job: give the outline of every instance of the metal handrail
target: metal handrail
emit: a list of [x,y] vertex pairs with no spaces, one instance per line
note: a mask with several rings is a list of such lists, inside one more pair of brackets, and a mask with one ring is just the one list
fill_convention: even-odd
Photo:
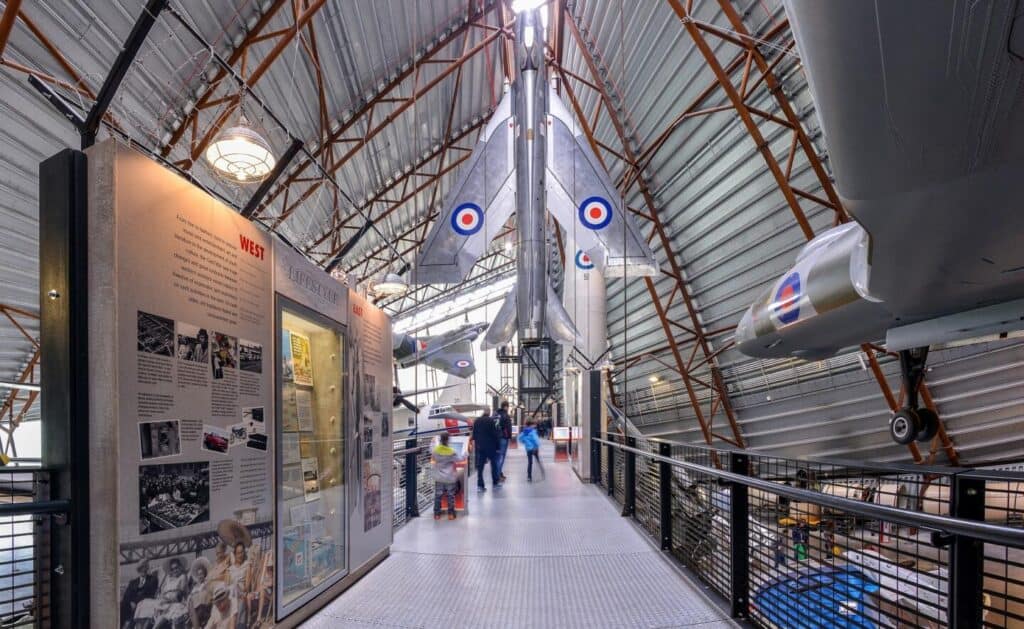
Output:
[[[892,507],[859,501],[775,483],[761,479],[671,458],[597,437],[593,437],[593,441],[627,452],[727,481],[744,485],[789,498],[793,500],[818,504],[867,518],[883,520],[923,529],[959,535],[1005,546],[1024,547],[1024,530],[976,521],[918,512],[906,511]],[[734,451],[733,454],[743,455],[743,451]]]
[[409,454],[418,453],[426,449],[426,446],[417,446],[415,447],[402,449],[393,451],[393,456],[396,456]]
[[45,501],[10,503],[0,503],[0,517],[21,515],[44,514],[52,514],[67,513],[70,508],[70,501],[66,500],[50,500]]

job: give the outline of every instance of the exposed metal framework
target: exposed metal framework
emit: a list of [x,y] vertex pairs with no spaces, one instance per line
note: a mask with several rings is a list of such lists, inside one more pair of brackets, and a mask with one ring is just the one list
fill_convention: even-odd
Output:
[[[672,280],[672,288],[666,297],[661,296],[653,278],[644,278],[646,287],[661,323],[673,361],[669,367],[678,373],[685,388],[706,443],[710,445],[715,437],[740,448],[746,446],[723,382],[714,360],[716,353],[711,347],[686,283],[685,276],[664,225],[659,216],[659,208],[646,178],[641,174],[632,181],[639,188],[648,211],[632,211],[650,224],[648,243],[657,238],[669,267],[660,271]],[[596,109],[589,117],[582,109],[568,79],[576,78],[559,65],[555,68],[562,78],[566,95],[595,153],[603,163],[602,148],[639,173],[638,156],[643,150],[634,150],[621,111],[621,97],[613,94],[614,86],[604,78],[607,74],[596,59],[594,42],[586,40],[574,16],[567,10],[564,23],[578,47],[590,73],[590,79],[578,77],[579,81],[601,95]],[[593,129],[603,113],[611,121],[621,146],[620,152],[597,141]],[[668,313],[677,297],[685,303],[689,324],[671,318]],[[726,416],[732,437],[714,431],[714,418],[719,409]],[[710,391],[708,410],[704,410],[698,397],[698,387]],[[710,382],[693,374],[700,367],[706,366],[710,375]],[[695,345],[689,357],[685,359],[682,346],[690,341]],[[620,369],[624,370],[643,358],[629,357]],[[630,192],[624,181],[619,186],[624,197]],[[698,351],[702,353],[702,360],[695,365]],[[679,339],[680,333],[686,333],[686,338]]]
[[[781,23],[764,36],[756,38],[751,35],[731,0],[717,0],[732,29],[727,31],[693,18],[693,1],[667,0],[715,76],[717,83],[728,97],[730,107],[716,107],[705,111],[709,113],[731,109],[736,112],[772,174],[805,238],[810,241],[815,234],[800,203],[800,199],[828,208],[834,212],[834,225],[851,220],[844,209],[830,177],[773,71],[775,66],[784,56],[779,54],[775,62],[769,63],[758,47],[784,33],[788,40],[781,45],[785,52],[796,46],[787,29],[781,28]],[[784,168],[776,159],[754,117],[782,126],[791,132],[791,141]],[[916,463],[933,463],[940,444],[950,462],[955,465],[959,463],[959,458],[940,416],[938,432],[932,441],[929,458],[925,460],[916,443],[908,444],[908,450]],[[794,186],[792,182],[793,163],[799,149],[810,165],[827,198],[822,198]],[[733,82],[738,58],[726,66],[722,65],[707,40],[708,35],[733,44],[741,50],[743,69],[738,88]],[[864,344],[863,350],[890,409],[894,412],[900,407],[878,365],[873,348]],[[749,103],[751,96],[762,84],[774,98],[784,118],[753,107]],[[923,381],[920,386],[922,398],[931,410],[938,413]],[[682,121],[687,116],[702,113],[689,110],[676,119]],[[760,75],[750,82],[754,66]],[[900,400],[907,393],[901,389]]]
[[[14,382],[5,384],[5,388],[9,388],[9,392],[4,396],[0,412],[0,450],[6,455],[14,457],[18,455],[16,443],[13,437],[15,431],[24,420],[32,408],[40,393],[39,388],[40,344],[36,337],[27,330],[27,320],[37,322],[40,316],[36,313],[0,303],[0,313],[33,347],[25,365]],[[23,388],[17,385],[28,385]]]

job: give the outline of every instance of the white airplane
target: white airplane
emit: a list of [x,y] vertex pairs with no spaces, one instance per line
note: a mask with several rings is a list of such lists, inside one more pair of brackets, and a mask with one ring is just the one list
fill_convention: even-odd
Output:
[[930,345],[1024,330],[1024,210],[1024,89],[1024,28],[1014,2],[961,3],[954,0],[906,0],[902,2],[787,0],[785,6],[824,133],[838,194],[854,221],[822,232],[799,252],[793,266],[752,304],[739,323],[735,336],[738,349],[751,357],[821,359],[849,347],[885,339],[888,351],[899,351],[907,403],[890,419],[890,436],[900,444],[929,440],[937,433],[938,417],[927,408],[918,408],[918,391]]
[[467,379],[449,375],[448,380],[441,394],[433,404],[416,407],[417,413],[399,408],[395,411],[392,431],[396,439],[407,437],[431,435],[447,432],[451,434],[461,434],[469,432],[476,414],[489,411],[489,406],[477,403],[472,400],[470,383]]
[[948,578],[946,568],[941,568],[927,572],[902,567],[890,561],[876,551],[868,549],[857,551],[849,550],[842,554],[849,563],[861,569],[866,575],[879,584],[879,596],[904,608],[916,609],[919,614],[932,619],[942,626],[946,625],[947,609],[946,582]]

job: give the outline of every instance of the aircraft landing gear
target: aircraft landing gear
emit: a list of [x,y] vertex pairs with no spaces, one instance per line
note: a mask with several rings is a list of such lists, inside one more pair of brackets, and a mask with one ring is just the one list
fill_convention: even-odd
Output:
[[938,415],[927,407],[922,408],[918,406],[918,391],[924,375],[928,352],[928,346],[899,351],[903,383],[906,394],[905,405],[894,414],[889,423],[890,435],[895,442],[904,445],[910,444],[914,441],[925,442],[929,441],[938,433]]

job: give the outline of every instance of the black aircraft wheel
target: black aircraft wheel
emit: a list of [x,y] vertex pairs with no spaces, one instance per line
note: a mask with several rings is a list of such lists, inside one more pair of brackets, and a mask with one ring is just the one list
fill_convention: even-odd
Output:
[[914,409],[904,408],[896,412],[890,421],[890,436],[897,443],[904,445],[912,443],[915,439],[919,431],[921,425],[921,421],[917,413]]
[[921,408],[917,410],[917,414],[920,420],[920,431],[915,439],[919,442],[928,442],[932,440],[937,433],[939,424],[939,419],[936,413],[928,408]]

